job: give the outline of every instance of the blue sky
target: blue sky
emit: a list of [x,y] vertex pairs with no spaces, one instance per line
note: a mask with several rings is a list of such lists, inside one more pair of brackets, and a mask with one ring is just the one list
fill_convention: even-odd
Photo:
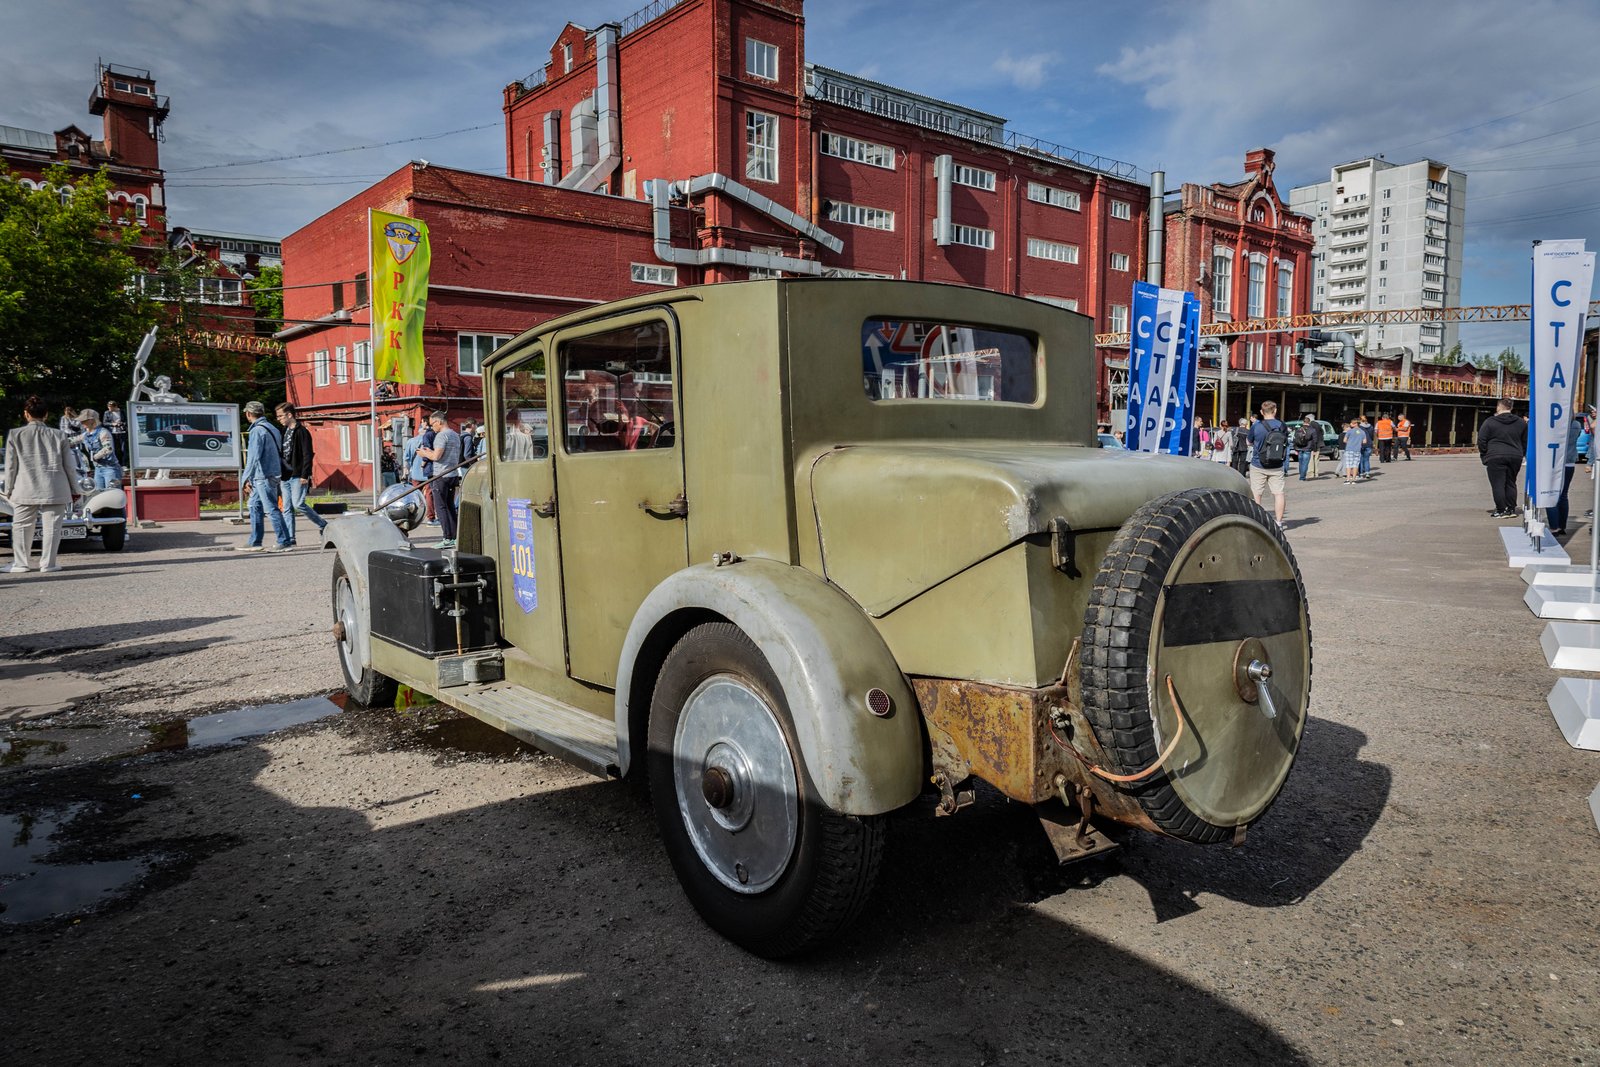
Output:
[[[1536,238],[1584,238],[1600,249],[1600,5],[1590,0],[1343,0],[1216,0],[1107,5],[1017,0],[999,6],[934,0],[807,0],[808,59],[1009,118],[1012,130],[1167,171],[1169,184],[1237,179],[1245,150],[1262,144],[1277,150],[1279,188],[1325,179],[1332,164],[1380,153],[1399,163],[1430,155],[1469,174],[1463,303],[1526,303],[1529,242]],[[643,0],[117,0],[7,2],[0,11],[0,123],[49,131],[72,123],[99,132],[85,106],[97,59],[150,69],[173,104],[163,154],[174,222],[281,237],[410,159],[502,173],[501,88],[537,67],[567,20],[588,26],[625,17]],[[1527,343],[1525,324],[1466,327],[1469,351]],[[338,150],[460,130],[467,131],[358,152]]]

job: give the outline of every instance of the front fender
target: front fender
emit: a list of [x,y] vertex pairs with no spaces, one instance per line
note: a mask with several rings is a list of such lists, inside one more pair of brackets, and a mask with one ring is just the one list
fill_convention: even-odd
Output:
[[[804,763],[824,805],[840,814],[877,815],[908,804],[921,792],[924,758],[920,718],[913,693],[886,644],[857,604],[812,572],[771,560],[751,559],[728,565],[699,564],[674,574],[651,591],[634,618],[620,656],[615,707],[621,768],[626,773],[631,759],[634,719],[630,714],[635,688],[648,692],[653,681],[653,663],[637,677],[635,669],[645,648],[663,648],[658,635],[680,625],[685,615],[702,618],[712,613],[738,626],[761,649],[784,688]],[[867,709],[866,694],[875,687],[889,694],[893,711],[886,717],[875,716]]]
[[359,513],[330,516],[322,533],[322,547],[336,549],[351,583],[357,602],[360,626],[354,645],[362,668],[371,667],[371,606],[368,559],[371,551],[396,549],[408,543],[406,536],[388,517],[381,513],[374,515]]
[[126,496],[124,490],[117,488],[111,488],[96,493],[89,497],[84,507],[84,513],[93,515],[101,511],[123,511],[126,507]]

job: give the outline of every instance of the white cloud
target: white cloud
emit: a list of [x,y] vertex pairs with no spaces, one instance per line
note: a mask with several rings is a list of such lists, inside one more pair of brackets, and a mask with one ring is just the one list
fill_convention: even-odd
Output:
[[1037,53],[1015,58],[1007,51],[994,61],[994,69],[1011,80],[1017,88],[1032,91],[1040,89],[1046,83],[1049,67],[1059,60],[1059,56],[1052,52]]

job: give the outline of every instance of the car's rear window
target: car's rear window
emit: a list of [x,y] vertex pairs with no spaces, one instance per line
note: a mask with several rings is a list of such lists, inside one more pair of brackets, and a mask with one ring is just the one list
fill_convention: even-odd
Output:
[[866,394],[874,400],[917,399],[988,401],[1030,404],[1038,399],[1038,364],[1036,339],[1023,333],[991,327],[941,321],[870,318],[863,323],[861,341],[863,378]]

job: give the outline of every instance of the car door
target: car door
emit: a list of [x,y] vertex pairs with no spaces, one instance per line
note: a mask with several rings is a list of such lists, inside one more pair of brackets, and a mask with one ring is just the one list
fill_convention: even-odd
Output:
[[561,425],[553,426],[564,615],[568,666],[573,679],[615,688],[618,657],[629,625],[646,595],[661,581],[687,565],[687,512],[679,421],[677,328],[669,311],[659,309],[613,318],[561,333],[556,340],[560,400],[550,411],[561,414]]
[[[494,418],[487,437],[494,456],[491,491],[492,517],[484,516],[484,526],[493,526],[494,538],[484,537],[486,548],[493,543],[500,583],[500,610],[503,636],[535,666],[560,675],[566,672],[561,592],[560,562],[555,521],[555,471],[546,443],[548,409],[545,349],[538,347],[495,370],[492,388]],[[508,657],[508,672],[514,662]]]

